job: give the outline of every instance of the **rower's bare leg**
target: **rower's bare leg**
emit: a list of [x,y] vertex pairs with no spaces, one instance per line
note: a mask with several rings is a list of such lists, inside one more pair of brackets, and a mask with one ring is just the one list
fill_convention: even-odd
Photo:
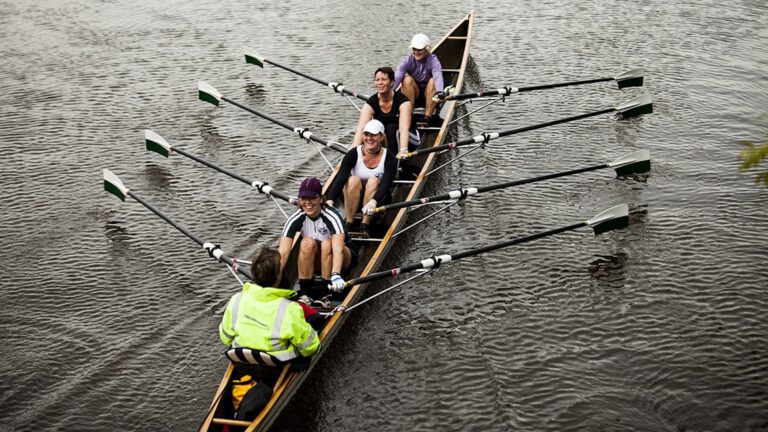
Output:
[[318,249],[316,240],[308,237],[302,237],[298,260],[298,273],[299,279],[311,279],[314,277],[314,273]]
[[402,81],[400,89],[401,93],[407,97],[411,103],[411,107],[415,107],[415,101],[419,94],[419,88],[415,80],[411,76],[406,74]]
[[350,176],[344,188],[345,219],[348,225],[354,222],[354,217],[360,206],[360,196],[362,189],[362,180],[357,176]]
[[330,239],[322,242],[320,250],[320,265],[321,275],[324,280],[331,280],[331,275],[333,259],[332,241]]
[[[363,203],[367,204],[373,197],[380,184],[380,178],[372,177],[367,180],[365,188]],[[371,216],[363,214],[361,223],[368,225],[370,224]]]
[[430,78],[425,89],[425,98],[426,102],[425,107],[425,116],[429,117],[432,115],[435,108],[435,103],[432,99],[436,93],[436,88],[433,79]]

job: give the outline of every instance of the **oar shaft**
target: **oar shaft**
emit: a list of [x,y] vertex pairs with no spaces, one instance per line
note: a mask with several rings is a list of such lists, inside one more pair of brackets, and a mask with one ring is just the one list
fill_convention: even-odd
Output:
[[[127,195],[131,197],[181,232],[201,246],[205,246],[204,242],[184,227],[175,222],[153,206],[132,192],[128,191]],[[251,276],[249,272],[238,265],[236,265],[233,259],[222,253],[218,257],[218,259],[225,262],[244,276],[251,279]]]
[[455,254],[452,256],[452,260],[456,260],[467,257],[473,256],[506,247],[531,241],[548,236],[553,235],[583,227],[587,225],[584,221],[564,227],[558,228],[543,232],[491,245],[476,249]]
[[555,178],[563,177],[596,170],[608,167],[607,163],[598,165],[562,172],[539,176],[527,179],[512,181],[500,184],[478,188],[477,193],[480,193],[490,191],[526,184],[543,181]]
[[[226,97],[222,96],[221,99],[229,103],[276,124],[281,126],[286,129],[293,131],[297,131],[297,129],[275,118],[239,103]],[[312,140],[343,154],[347,153],[347,149],[334,143],[330,143],[326,140],[310,134],[308,139]]]
[[267,190],[259,186],[265,185],[265,183],[257,182],[244,177],[238,174],[216,165],[180,149],[173,147],[173,151],[191,159],[229,176],[253,187],[257,188],[259,192],[273,196],[287,202],[291,203],[292,198],[291,197],[271,188]]
[[[529,131],[542,128],[591,117],[616,111],[616,108],[610,108],[597,111],[578,115],[539,124],[500,132],[488,138],[488,140],[493,139]],[[409,157],[413,157],[418,155],[442,151],[447,149],[451,149],[466,145],[478,143],[479,141],[474,138],[470,138],[456,142],[449,143],[422,149],[418,149],[409,153]]]
[[616,78],[608,77],[594,79],[574,81],[559,83],[533,86],[519,87],[505,87],[501,89],[483,91],[474,93],[469,93],[447,96],[445,100],[461,100],[500,95],[505,96],[515,93],[564,87],[589,84],[616,80],[614,79]]
[[561,83],[542,85],[522,87],[517,88],[517,92],[522,92],[539,90],[571,86],[582,85],[603,82],[609,81],[613,81],[615,79],[611,77],[604,77],[600,78],[586,80],[574,81]]
[[564,118],[526,127],[505,131],[499,133],[499,137],[502,137],[514,134],[520,133],[551,126],[578,120],[608,113],[616,111],[616,108],[610,108],[597,111]]
[[376,212],[379,213],[411,206],[450,199],[466,198],[470,196],[485,192],[526,184],[587,172],[596,170],[608,167],[607,163],[599,165],[588,167],[526,179],[513,181],[477,188],[469,188],[454,190],[443,194],[407,201],[389,204],[378,207]]
[[[514,245],[532,241],[540,238],[576,229],[588,225],[584,222],[580,222],[575,224],[507,241],[459,253],[449,256],[451,262],[463,258],[473,256],[487,252]],[[435,265],[424,265],[431,259],[427,259],[419,263],[374,273],[358,278],[347,281],[347,286],[352,286],[399,275],[423,268],[436,267]],[[432,261],[440,257],[432,257]]]
[[[295,74],[311,80],[324,85],[331,87],[331,83],[314,77],[293,69],[289,67],[267,59],[262,59],[266,62],[280,68]],[[338,90],[334,89],[348,95],[355,97],[364,101],[367,101],[368,97],[361,95],[349,90],[345,89]]]
[[132,192],[128,191],[128,195],[135,199],[138,202],[161,218],[201,246],[205,243],[188,230],[171,219],[165,215],[153,206]]

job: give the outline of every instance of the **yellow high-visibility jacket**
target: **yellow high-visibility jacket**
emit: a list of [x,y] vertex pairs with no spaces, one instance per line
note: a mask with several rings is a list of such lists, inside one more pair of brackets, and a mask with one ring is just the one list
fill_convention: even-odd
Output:
[[315,331],[305,319],[302,307],[288,298],[295,296],[295,291],[276,288],[265,288],[250,282],[243,285],[243,290],[230,299],[219,328],[221,342],[234,348],[246,347],[267,353],[282,361],[289,361],[301,355],[307,357],[316,353],[320,346],[320,341]]

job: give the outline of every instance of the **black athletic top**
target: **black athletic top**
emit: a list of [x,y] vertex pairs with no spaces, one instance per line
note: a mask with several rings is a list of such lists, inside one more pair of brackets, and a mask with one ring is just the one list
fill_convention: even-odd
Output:
[[[409,102],[408,98],[398,90],[394,94],[391,111],[387,112],[383,112],[379,103],[378,93],[376,93],[370,97],[366,102],[369,106],[371,106],[374,112],[373,118],[383,123],[386,129],[388,125],[393,124],[399,127],[399,120],[400,108],[403,103]],[[414,122],[411,122],[410,130],[415,130],[415,126]]]
[[[343,158],[337,175],[327,194],[327,199],[335,201],[340,194],[358,160],[358,148],[351,148]],[[382,203],[394,181],[397,171],[397,160],[391,151],[386,151],[384,173],[381,178],[381,182],[376,192],[373,197],[377,203]],[[363,206],[367,203],[362,203]]]

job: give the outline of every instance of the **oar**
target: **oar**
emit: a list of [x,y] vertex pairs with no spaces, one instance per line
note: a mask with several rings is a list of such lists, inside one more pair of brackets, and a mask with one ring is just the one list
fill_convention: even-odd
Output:
[[451,255],[445,255],[433,256],[422,260],[418,263],[374,273],[347,281],[344,287],[349,287],[368,282],[391,277],[421,269],[436,268],[443,264],[453,261],[514,245],[528,242],[545,237],[587,226],[592,227],[596,235],[611,230],[628,227],[628,207],[625,203],[610,208],[600,213],[589,220],[564,227],[510,240],[495,244]]
[[257,65],[258,67],[263,68],[265,62],[295,74],[329,87],[337,93],[341,93],[358,98],[364,101],[368,100],[369,96],[362,95],[346,89],[342,83],[332,82],[328,82],[311,76],[295,70],[291,68],[265,58],[249,47],[243,47],[246,63]]
[[489,133],[485,132],[477,136],[459,141],[426,148],[418,149],[407,154],[407,158],[423,154],[441,151],[471,144],[486,143],[494,139],[515,134],[573,121],[608,113],[618,112],[624,119],[644,114],[652,113],[652,97],[647,94],[643,94],[634,98],[615,107],[578,115],[530,126],[493,133]]
[[297,203],[296,199],[273,189],[268,183],[249,179],[223,168],[217,166],[207,161],[176,147],[172,146],[162,137],[156,133],[150,130],[145,130],[145,137],[146,149],[154,152],[168,158],[172,152],[177,153],[229,176],[251,186],[261,193],[275,197],[292,204]]
[[514,93],[518,93],[555,88],[588,84],[611,81],[616,81],[619,89],[638,86],[642,86],[644,78],[644,68],[638,68],[623,73],[615,77],[607,77],[585,80],[533,86],[523,87],[515,87],[507,86],[494,90],[446,96],[444,100],[459,100],[490,96],[508,96]]
[[250,273],[246,270],[240,267],[234,260],[223,253],[219,246],[209,242],[204,242],[184,227],[178,224],[151,205],[125,187],[121,180],[113,173],[107,169],[103,170],[104,187],[106,191],[114,195],[123,201],[125,201],[126,196],[130,196],[144,206],[201,246],[206,250],[211,257],[224,262],[247,278],[251,279]]
[[402,202],[394,203],[375,208],[373,213],[382,213],[391,210],[423,204],[431,202],[452,199],[463,199],[480,193],[526,184],[607,168],[613,168],[616,172],[617,177],[646,172],[650,170],[650,156],[648,150],[640,150],[625,155],[613,161],[593,166],[552,174],[477,188],[470,188],[453,190],[443,194]]
[[200,100],[208,102],[218,107],[222,100],[238,107],[294,132],[300,137],[307,140],[311,140],[341,153],[345,154],[349,150],[337,143],[333,143],[321,138],[314,136],[308,129],[293,127],[268,115],[238,103],[222,95],[212,86],[202,81],[198,81],[198,95]]

